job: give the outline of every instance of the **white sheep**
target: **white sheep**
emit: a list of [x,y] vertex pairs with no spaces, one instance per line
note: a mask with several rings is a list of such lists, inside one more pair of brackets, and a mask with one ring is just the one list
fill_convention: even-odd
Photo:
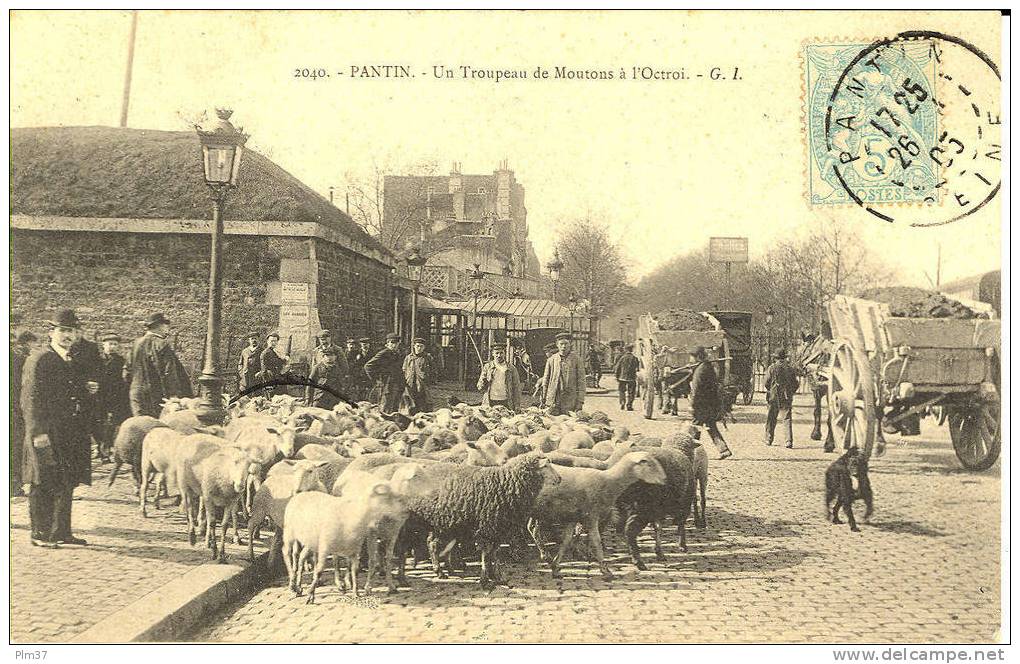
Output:
[[[554,577],[559,577],[559,564],[575,536],[577,524],[583,524],[589,535],[590,545],[595,555],[604,579],[611,580],[613,576],[605,560],[601,537],[601,524],[608,519],[619,496],[635,482],[643,481],[649,484],[665,484],[666,476],[660,464],[646,452],[631,452],[623,456],[617,463],[605,471],[587,468],[557,467],[562,482],[554,485],[547,483],[538,495],[529,527],[529,531],[543,559],[548,559]],[[541,528],[546,525],[559,524],[562,528],[562,541],[558,551],[551,559],[546,556]]]
[[295,494],[305,491],[315,491],[328,492],[316,471],[319,464],[304,459],[288,465],[281,463],[275,464],[255,495],[248,523],[248,542],[249,559],[254,563],[254,540],[265,519],[269,518],[274,528],[274,533],[270,548],[270,559],[266,568],[272,570],[282,542],[282,531],[286,506]]
[[188,536],[190,545],[194,545],[196,541],[195,528],[200,505],[198,500],[201,496],[200,481],[196,474],[196,467],[202,460],[229,445],[225,439],[208,434],[199,433],[186,436],[176,445],[174,474],[181,493],[181,507],[188,519]]
[[[206,523],[205,537],[207,546],[212,550],[213,560],[226,561],[225,547],[227,522],[231,522],[234,532],[234,544],[240,543],[236,514],[252,465],[245,452],[235,447],[223,446],[221,449],[205,457],[195,465],[188,477],[188,484],[185,490],[191,498],[200,494],[205,511]],[[222,508],[223,514],[220,525],[222,535],[218,551],[216,543],[215,508]]]
[[[287,568],[290,587],[299,597],[302,593],[300,575],[310,556],[315,560],[307,603],[314,603],[315,590],[329,554],[336,556],[335,579],[338,588],[342,590],[340,557],[347,559],[347,571],[353,594],[358,595],[356,562],[368,533],[384,518],[404,512],[406,508],[384,480],[366,484],[360,489],[340,498],[317,492],[298,493],[290,501],[285,509],[283,544],[284,558]],[[376,566],[377,547],[371,546],[369,550],[369,564],[365,587],[365,593],[371,592],[373,572]]]
[[140,510],[143,516],[147,516],[147,492],[150,478],[157,477],[154,504],[156,509],[160,509],[160,491],[161,487],[168,490],[171,485],[177,490],[178,484],[176,477],[177,449],[181,442],[185,439],[185,435],[171,428],[161,427],[152,430],[143,438],[140,469],[141,475],[141,485],[139,493]]

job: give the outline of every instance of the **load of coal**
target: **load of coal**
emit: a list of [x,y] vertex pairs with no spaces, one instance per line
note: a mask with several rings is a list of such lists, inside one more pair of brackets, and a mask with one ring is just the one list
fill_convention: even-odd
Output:
[[914,287],[883,287],[868,290],[861,293],[862,298],[888,304],[890,316],[904,318],[939,318],[972,319],[982,317],[978,313],[961,303],[938,292]]
[[661,312],[655,316],[659,329],[675,331],[681,330],[690,331],[713,331],[713,327],[706,317],[699,313],[691,310],[680,308],[671,308],[671,309]]

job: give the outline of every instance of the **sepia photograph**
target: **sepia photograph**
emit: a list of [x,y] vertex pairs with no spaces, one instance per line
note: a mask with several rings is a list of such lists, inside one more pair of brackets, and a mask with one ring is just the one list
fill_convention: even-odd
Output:
[[770,661],[1005,661],[1010,646],[1008,169],[1009,11],[807,10],[537,10],[14,9],[9,12],[9,659],[72,657],[236,657],[261,644],[683,644],[709,655],[740,643]]

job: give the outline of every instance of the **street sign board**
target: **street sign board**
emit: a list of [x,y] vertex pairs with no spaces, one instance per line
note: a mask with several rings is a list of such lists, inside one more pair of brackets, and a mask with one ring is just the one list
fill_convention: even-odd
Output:
[[745,237],[710,237],[709,255],[709,260],[713,263],[748,263],[748,239]]

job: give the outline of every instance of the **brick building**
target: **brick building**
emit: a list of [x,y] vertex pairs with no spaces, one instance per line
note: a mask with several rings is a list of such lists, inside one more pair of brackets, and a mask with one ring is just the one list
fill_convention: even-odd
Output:
[[477,262],[485,273],[538,281],[540,274],[539,262],[529,239],[524,186],[516,180],[514,173],[504,161],[492,174],[461,174],[460,165],[456,163],[448,176],[386,176],[384,180],[384,222],[399,249],[406,249],[419,243],[423,232],[431,254],[429,265],[468,268]]
[[[10,258],[11,262],[11,311],[20,317],[23,327],[41,330],[45,316],[58,307],[73,306],[85,323],[87,336],[110,330],[130,339],[142,333],[141,322],[147,313],[164,310],[172,321],[179,352],[195,378],[204,352],[212,203],[203,179],[198,138],[192,133],[98,127],[12,129]],[[337,208],[267,158],[245,150],[238,188],[229,195],[225,213],[222,358],[230,373],[247,333],[277,330],[291,345],[294,358],[306,357],[316,332],[325,327],[338,335],[368,335],[378,338],[393,327],[393,256]]]

